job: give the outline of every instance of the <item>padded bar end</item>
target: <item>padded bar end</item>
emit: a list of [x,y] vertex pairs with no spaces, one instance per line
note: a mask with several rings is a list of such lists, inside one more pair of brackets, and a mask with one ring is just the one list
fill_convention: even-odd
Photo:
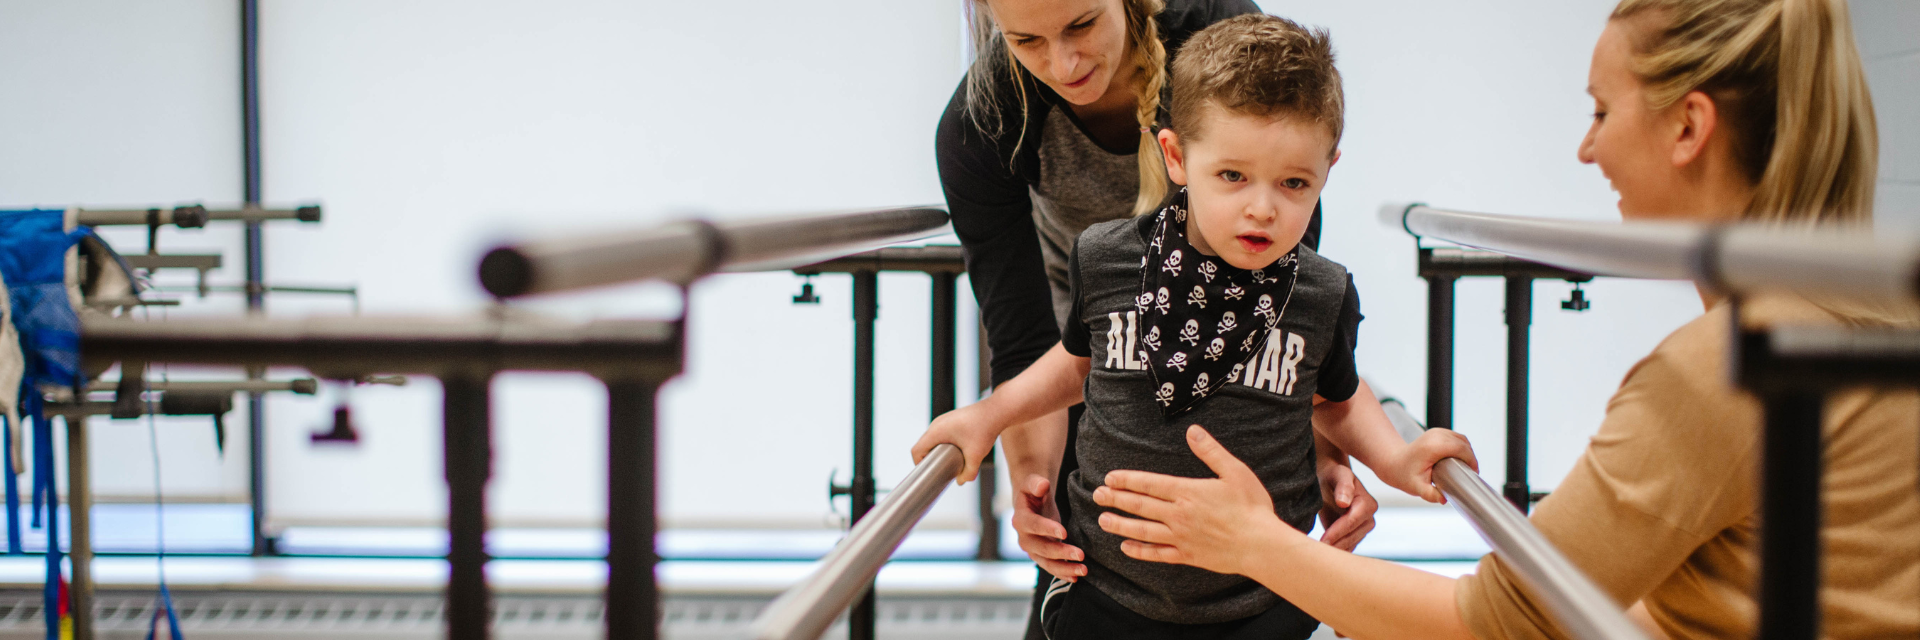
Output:
[[531,291],[534,278],[534,267],[531,260],[522,252],[515,247],[498,247],[489,251],[480,262],[479,275],[482,287],[491,295],[502,299],[523,295]]
[[1386,225],[1401,228],[1409,234],[1418,237],[1407,226],[1406,219],[1409,213],[1414,207],[1423,206],[1423,203],[1393,202],[1388,202],[1381,205],[1378,214],[1379,220]]
[[322,215],[322,210],[320,205],[305,205],[295,209],[295,219],[302,222],[311,223],[317,223],[321,221]]
[[172,223],[180,228],[200,228],[205,227],[210,218],[209,212],[203,205],[195,204],[176,207],[172,212]]

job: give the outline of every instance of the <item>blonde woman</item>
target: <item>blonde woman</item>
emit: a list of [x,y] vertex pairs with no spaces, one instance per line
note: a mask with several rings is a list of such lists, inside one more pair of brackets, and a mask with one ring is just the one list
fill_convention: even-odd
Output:
[[[1168,190],[1167,172],[1154,137],[1166,117],[1164,92],[1170,60],[1190,35],[1226,18],[1260,11],[1250,0],[965,0],[976,58],[940,120],[936,148],[942,184],[987,334],[994,385],[1011,379],[1059,342],[1070,304],[1066,266],[1076,238],[1090,225],[1157,209]],[[1014,521],[1020,545],[1041,568],[1041,586],[1052,576],[1075,577],[1084,572],[1082,551],[1066,544],[1055,498],[1056,479],[1075,468],[1068,411],[1037,420],[1044,428],[1011,428],[1000,439],[1016,494]],[[1351,550],[1371,528],[1375,502],[1353,478],[1342,453],[1326,445],[1321,474],[1327,542]],[[1317,207],[1302,243],[1317,249],[1320,219]],[[977,469],[968,467],[961,480],[971,480]]]
[[[1753,222],[1787,225],[1869,225],[1877,158],[1875,121],[1844,0],[1627,0],[1618,6],[1595,49],[1589,81],[1597,111],[1578,158],[1598,165],[1619,193],[1623,218]],[[1732,315],[1725,298],[1702,290],[1706,314],[1676,331],[1631,370],[1609,405],[1604,424],[1574,468],[1532,515],[1532,524],[1651,632],[1675,638],[1754,637],[1760,406],[1729,382],[1726,354]],[[1191,447],[1220,477],[1199,481],[1120,470],[1094,495],[1097,503],[1138,517],[1104,513],[1101,527],[1128,538],[1122,551],[1135,557],[1248,575],[1336,629],[1358,638],[1566,638],[1505,562],[1489,554],[1472,576],[1454,580],[1308,543],[1278,519],[1246,468],[1197,427],[1188,434]],[[1920,638],[1920,394],[1865,388],[1830,397],[1825,411],[1822,618],[1825,638]],[[1911,309],[1873,309],[1771,294],[1748,300],[1741,311],[1746,323],[1913,324]]]

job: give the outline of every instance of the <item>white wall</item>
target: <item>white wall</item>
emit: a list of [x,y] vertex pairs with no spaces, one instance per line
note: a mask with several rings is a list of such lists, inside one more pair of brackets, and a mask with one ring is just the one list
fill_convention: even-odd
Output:
[[1909,0],[1850,0],[1856,35],[1874,97],[1879,128],[1881,149],[1876,210],[1877,223],[1882,227],[1911,230],[1920,229],[1920,115],[1920,60],[1920,7],[1920,3]]
[[[729,215],[938,201],[931,130],[961,67],[956,2],[738,2],[721,15],[700,3],[580,1],[560,3],[268,0],[261,13],[266,190],[269,201],[322,200],[329,219],[317,228],[274,226],[268,233],[268,279],[287,284],[360,284],[368,314],[470,313],[485,303],[471,275],[476,255],[498,238],[647,223],[689,212]],[[1363,373],[1423,409],[1426,288],[1413,274],[1413,241],[1373,217],[1381,201],[1419,200],[1455,208],[1611,220],[1614,199],[1597,171],[1573,160],[1592,107],[1584,92],[1588,55],[1612,0],[1329,3],[1269,0],[1264,9],[1333,30],[1350,105],[1343,157],[1327,193],[1326,253],[1352,268],[1365,299],[1360,358]],[[0,100],[0,204],[229,202],[239,197],[236,9],[231,1],[78,2],[0,0],[0,92],[38,98]],[[807,527],[828,521],[823,485],[834,468],[846,478],[850,405],[850,293],[844,276],[819,279],[823,306],[789,305],[798,278],[769,274],[715,278],[695,288],[689,373],[669,387],[663,402],[664,511],[669,523]],[[358,389],[352,396],[366,440],[355,450],[312,448],[304,434],[325,421],[332,399],[277,399],[270,407],[270,498],[277,522],[428,522],[441,513],[437,391],[429,380],[402,389]],[[1537,284],[1533,349],[1533,483],[1550,489],[1586,443],[1622,373],[1663,335],[1700,312],[1688,285],[1603,280],[1588,287],[1595,309],[1580,315],[1559,310],[1567,285]],[[512,375],[498,383],[495,506],[502,523],[591,522],[601,512],[603,391],[581,377]],[[905,449],[926,421],[925,278],[902,275],[882,279],[878,456],[882,487],[907,471]],[[1912,19],[1910,2],[1855,0],[1883,129],[1883,212],[1916,203],[1913,29],[1867,18],[1871,10]],[[1455,423],[1477,443],[1490,479],[1501,480],[1504,352],[1500,283],[1484,278],[1460,284]],[[243,498],[244,458],[214,459],[199,421],[162,429],[169,495]],[[143,429],[103,421],[96,467],[102,491],[134,496],[150,491]],[[678,308],[669,291],[642,285],[542,302],[535,308],[572,317],[669,314]],[[274,316],[345,312],[341,300],[284,295],[269,301]],[[222,247],[238,266],[236,232],[167,233],[166,248]],[[936,525],[966,526],[970,491],[937,508]],[[170,311],[173,316],[238,312],[232,297]],[[138,233],[119,233],[122,248],[140,248]]]

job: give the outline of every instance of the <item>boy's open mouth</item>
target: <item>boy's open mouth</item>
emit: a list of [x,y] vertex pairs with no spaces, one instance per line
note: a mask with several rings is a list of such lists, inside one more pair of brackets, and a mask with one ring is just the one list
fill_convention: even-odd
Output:
[[1257,254],[1263,252],[1274,244],[1271,239],[1262,234],[1243,234],[1236,237],[1242,248],[1248,252]]

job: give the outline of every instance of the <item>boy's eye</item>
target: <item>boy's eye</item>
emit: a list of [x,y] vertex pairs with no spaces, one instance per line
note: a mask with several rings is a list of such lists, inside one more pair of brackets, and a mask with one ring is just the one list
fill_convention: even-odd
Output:
[[1218,175],[1228,182],[1240,182],[1244,181],[1244,176],[1239,172],[1232,170],[1223,170]]
[[1602,111],[1597,111],[1593,113],[1593,117],[1596,121],[1600,121],[1604,119],[1606,112]]
[[1293,189],[1302,189],[1307,187],[1308,183],[1304,180],[1297,178],[1289,178],[1282,183],[1286,188]]

